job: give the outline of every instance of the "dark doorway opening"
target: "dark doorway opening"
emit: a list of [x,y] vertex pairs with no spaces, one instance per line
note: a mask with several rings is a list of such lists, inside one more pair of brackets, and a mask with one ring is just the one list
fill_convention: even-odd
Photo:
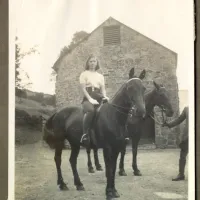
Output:
[[155,121],[150,117],[148,117],[145,121],[143,127],[142,125],[142,129],[141,133],[142,131],[141,138],[139,144],[140,145],[147,144],[151,144],[155,143]]

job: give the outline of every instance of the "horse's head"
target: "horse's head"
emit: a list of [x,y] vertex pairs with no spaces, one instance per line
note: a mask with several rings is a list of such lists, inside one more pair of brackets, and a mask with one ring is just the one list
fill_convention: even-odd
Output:
[[167,117],[172,117],[173,113],[174,113],[171,103],[168,93],[168,92],[164,86],[160,85],[154,81],[153,82],[153,83],[155,87],[155,89],[156,95],[154,99],[155,101],[155,105],[156,105],[162,109],[163,109]]
[[130,106],[130,110],[129,112],[128,119],[129,123],[135,123],[139,120],[138,119],[144,118],[145,114],[146,114],[145,101],[144,96],[145,88],[142,82],[139,78],[131,78],[133,79],[129,79],[126,84],[126,89],[125,91],[126,99],[128,102]]

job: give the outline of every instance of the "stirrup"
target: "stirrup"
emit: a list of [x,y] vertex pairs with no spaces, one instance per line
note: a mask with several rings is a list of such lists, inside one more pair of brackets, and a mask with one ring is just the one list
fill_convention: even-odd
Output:
[[88,140],[84,137],[87,136],[87,134],[83,134],[80,141],[82,144],[83,140]]

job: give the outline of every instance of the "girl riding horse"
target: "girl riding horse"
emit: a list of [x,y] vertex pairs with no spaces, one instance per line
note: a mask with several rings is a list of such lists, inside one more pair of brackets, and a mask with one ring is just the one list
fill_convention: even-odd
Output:
[[103,75],[96,71],[101,68],[98,60],[94,54],[90,55],[86,62],[85,71],[81,73],[79,80],[84,96],[82,104],[84,113],[83,124],[83,135],[80,142],[84,145],[87,146],[89,145],[89,132],[91,128],[95,113],[96,109],[103,99],[107,101],[109,100],[109,99],[106,94],[105,84],[105,80]]

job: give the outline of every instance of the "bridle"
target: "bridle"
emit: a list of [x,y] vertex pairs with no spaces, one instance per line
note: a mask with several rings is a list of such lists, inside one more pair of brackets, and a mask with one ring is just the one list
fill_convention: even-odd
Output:
[[[128,90],[127,83],[126,84],[126,88],[127,94],[129,101],[130,104],[131,102],[131,106],[130,107],[126,107],[120,106],[116,104],[109,102],[108,103],[113,106],[116,110],[116,111],[125,115],[129,115],[130,118],[134,117],[133,116],[133,112],[137,110],[135,109],[137,109],[135,104],[134,102],[128,94]],[[122,85],[118,92],[111,100],[114,99],[121,90],[123,86],[124,85]],[[129,112],[124,112],[118,109],[123,109],[128,111]],[[138,78],[134,78],[132,79],[137,79],[141,80]],[[132,80],[131,78],[129,81]]]
[[159,107],[161,110],[162,118],[162,122],[160,122],[157,118],[157,117],[153,117],[152,114],[154,114],[154,116],[156,116],[155,112],[153,110],[152,113],[148,115],[158,124],[163,126],[164,125],[167,123],[167,118],[165,114],[164,116],[164,114],[166,110],[164,107],[165,106],[161,106]]
[[[129,117],[132,117],[133,115],[134,110],[136,110],[136,108],[135,104],[132,103],[132,106],[130,108],[126,107],[123,107],[109,102],[108,103],[114,107],[115,107],[116,111],[121,113],[125,115],[129,115]],[[120,110],[119,109],[119,108],[123,109],[128,111],[129,112],[124,112]]]
[[[160,107],[162,117],[162,121],[161,122],[158,120],[154,111],[152,111],[149,115],[156,123],[162,126],[164,126],[167,122],[167,118],[165,114],[164,114],[166,110],[164,105],[158,105],[159,109]],[[162,85],[160,88],[164,88]],[[153,116],[154,114],[154,118]]]

